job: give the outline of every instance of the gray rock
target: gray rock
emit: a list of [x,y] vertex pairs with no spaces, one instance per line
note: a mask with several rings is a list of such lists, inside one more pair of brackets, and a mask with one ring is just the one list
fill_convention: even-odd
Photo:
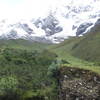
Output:
[[50,36],[56,34],[54,33],[58,33],[62,31],[63,29],[60,25],[59,27],[59,22],[51,13],[50,15],[43,19],[37,19],[34,23],[37,28],[41,27],[46,33],[46,36]]
[[100,25],[100,19],[98,19],[95,24],[95,26],[98,25]]
[[29,34],[33,34],[33,32],[34,34],[33,29],[31,29],[27,24],[23,24],[21,25],[24,30]]
[[77,30],[76,34],[77,36],[83,34],[86,30],[88,28],[92,25],[94,24],[92,23],[82,23]]
[[1,39],[17,39],[18,37],[17,32],[14,30],[10,30],[12,31],[8,32],[7,36],[6,34],[1,35],[0,38]]
[[78,27],[74,25],[72,26],[72,30],[76,29]]
[[88,33],[92,33],[99,32],[100,30],[100,19],[98,19],[95,24],[90,30]]
[[9,39],[16,38],[17,36],[18,38],[17,33],[15,30],[11,30],[7,36]]

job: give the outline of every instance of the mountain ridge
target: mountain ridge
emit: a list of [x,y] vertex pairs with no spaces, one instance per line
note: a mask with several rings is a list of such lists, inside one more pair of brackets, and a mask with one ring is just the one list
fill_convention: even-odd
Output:
[[[100,14],[99,9],[100,9],[98,5],[100,2],[100,1],[96,0],[88,0],[88,2],[84,2],[84,3],[80,0],[76,3],[76,1],[74,0],[67,1],[67,3],[65,0],[61,2],[61,5],[55,5],[58,7],[53,9],[53,8],[49,10],[48,14],[43,17],[41,16],[36,17],[38,18],[34,18],[34,16],[28,19],[23,19],[25,18],[18,20],[14,20],[12,17],[12,21],[10,18],[5,20],[5,19],[0,21],[0,38],[15,39],[19,38],[26,39],[32,39],[36,41],[37,40],[41,42],[42,42],[42,39],[45,42],[55,43],[59,43],[63,41],[69,37],[67,36],[78,36],[83,35],[93,27],[95,27],[94,26],[96,22],[98,18],[99,20]],[[37,13],[39,13],[38,11]]]

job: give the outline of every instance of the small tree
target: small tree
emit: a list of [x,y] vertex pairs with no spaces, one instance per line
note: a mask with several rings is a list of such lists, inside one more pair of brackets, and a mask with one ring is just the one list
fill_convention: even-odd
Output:
[[58,70],[60,66],[61,65],[56,62],[54,62],[49,66],[48,70],[47,75],[51,77],[57,77],[59,72]]

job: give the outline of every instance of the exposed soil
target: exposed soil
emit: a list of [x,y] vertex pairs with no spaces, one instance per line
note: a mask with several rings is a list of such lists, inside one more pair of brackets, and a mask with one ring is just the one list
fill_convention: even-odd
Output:
[[62,67],[60,70],[59,81],[59,100],[100,100],[100,75],[97,74],[88,70],[85,70],[77,68],[66,67]]

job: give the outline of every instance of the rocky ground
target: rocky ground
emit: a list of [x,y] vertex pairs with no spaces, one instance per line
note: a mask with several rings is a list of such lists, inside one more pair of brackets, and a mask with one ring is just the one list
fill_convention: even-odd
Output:
[[59,88],[59,100],[100,100],[100,75],[96,75],[98,74],[92,72],[88,70],[79,69],[77,68],[64,67],[60,69]]

